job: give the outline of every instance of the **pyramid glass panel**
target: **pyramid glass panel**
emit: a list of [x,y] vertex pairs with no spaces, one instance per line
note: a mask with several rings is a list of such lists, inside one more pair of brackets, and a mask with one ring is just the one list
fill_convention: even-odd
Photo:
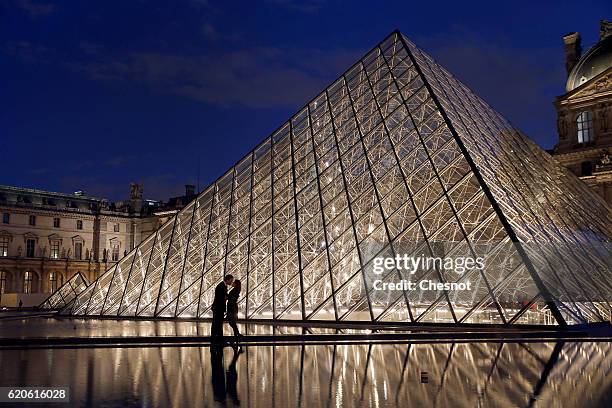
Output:
[[[93,316],[210,318],[214,288],[228,272],[243,280],[239,317],[258,320],[359,321],[406,323],[568,324],[610,320],[612,287],[610,271],[612,226],[610,210],[596,195],[400,32],[392,33],[176,215],[84,291],[61,313]],[[411,269],[398,264],[407,257],[422,261]],[[482,261],[476,269],[456,261],[468,258]],[[405,282],[430,285],[428,289],[407,287]],[[391,260],[392,266],[380,273],[381,261]]]
[[39,305],[40,309],[58,310],[63,308],[72,303],[77,296],[86,289],[88,284],[87,281],[80,272],[73,276]]

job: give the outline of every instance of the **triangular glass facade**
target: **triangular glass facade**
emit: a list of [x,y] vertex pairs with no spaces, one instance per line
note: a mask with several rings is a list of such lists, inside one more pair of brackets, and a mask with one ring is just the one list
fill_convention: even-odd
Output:
[[40,309],[44,309],[57,310],[65,307],[70,304],[79,294],[85,290],[88,284],[86,280],[80,272],[73,276],[54,292],[44,301],[39,306]]
[[[63,313],[82,315],[197,318],[210,317],[214,286],[229,272],[243,280],[240,309],[241,317],[256,320],[332,320],[336,321],[488,323],[572,323],[610,320],[610,210],[594,193],[400,33],[395,31],[162,227],[84,291]],[[376,259],[394,257],[401,253],[427,256],[486,255],[486,268],[457,275],[435,265],[408,275],[397,267],[375,277],[371,272]],[[472,291],[395,290],[380,296],[372,278],[383,279],[432,280],[449,283],[472,282]]]

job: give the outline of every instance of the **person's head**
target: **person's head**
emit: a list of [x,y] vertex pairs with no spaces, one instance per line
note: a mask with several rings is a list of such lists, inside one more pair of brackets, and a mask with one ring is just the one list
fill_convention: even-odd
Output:
[[241,281],[239,279],[235,279],[232,284],[234,288],[234,290],[240,291],[241,287]]
[[233,284],[232,283],[234,279],[233,275],[229,274],[226,274],[224,278],[224,283],[229,286]]

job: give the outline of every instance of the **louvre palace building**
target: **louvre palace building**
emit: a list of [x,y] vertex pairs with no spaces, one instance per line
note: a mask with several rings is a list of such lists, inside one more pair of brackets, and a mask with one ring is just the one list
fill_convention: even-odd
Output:
[[558,127],[559,141],[552,152],[557,161],[569,169],[604,198],[608,205],[612,205],[612,28],[612,22],[601,21],[599,41],[582,55],[581,35],[575,32],[564,36],[566,67],[568,75],[565,94],[556,98],[555,105],[558,115]]
[[79,191],[72,194],[66,194],[35,189],[0,186],[0,302],[0,306],[18,306],[20,301],[24,307],[35,306],[72,278],[91,282],[154,231],[168,218],[194,196],[193,187],[187,186],[186,195],[172,199],[166,203],[142,199],[142,186],[133,183],[129,199],[122,202],[114,203],[102,198],[88,196]]

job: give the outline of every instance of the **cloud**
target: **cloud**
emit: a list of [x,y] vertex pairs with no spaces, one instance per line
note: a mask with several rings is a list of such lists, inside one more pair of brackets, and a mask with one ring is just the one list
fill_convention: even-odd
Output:
[[41,167],[43,168],[33,168],[28,170],[28,173],[36,176],[45,175],[50,173],[50,169],[45,167]]
[[[292,49],[284,49],[273,47],[254,47],[225,52],[218,55],[206,54],[193,55],[141,52],[134,52],[119,56],[98,52],[95,58],[65,63],[68,67],[98,81],[121,81],[141,84],[161,93],[175,94],[211,104],[229,107],[239,105],[258,108],[281,107],[294,107],[307,101],[357,59],[361,52],[352,50]],[[89,51],[95,48],[88,44]]]
[[145,198],[165,201],[169,198],[183,194],[183,180],[173,173],[162,173],[157,175],[138,177],[130,180],[127,175],[123,180],[116,176],[108,176],[103,174],[87,175],[72,175],[59,178],[59,189],[62,191],[71,191],[82,190],[88,195],[108,199],[111,201],[123,200],[129,198],[130,182],[135,182],[143,184]]
[[555,95],[563,93],[565,78],[561,47],[548,48],[544,47],[534,49],[531,43],[524,48],[513,46],[504,38],[485,38],[480,34],[461,27],[453,27],[448,32],[429,37],[416,38],[417,45],[434,57],[438,62],[506,117],[521,127],[525,127],[532,136],[540,140],[554,138],[555,115],[552,103]]
[[52,62],[55,58],[54,51],[40,44],[36,44],[26,40],[21,40],[17,41],[8,41],[0,45],[0,51],[10,56],[31,62],[44,63]]
[[104,161],[103,163],[108,166],[113,167],[121,167],[129,163],[130,159],[130,157],[126,156],[115,156]]
[[212,43],[220,44],[226,47],[232,47],[242,39],[242,36],[236,31],[232,31],[228,33],[223,32],[219,29],[207,19],[203,19],[200,28],[200,32],[205,39]]
[[267,0],[267,4],[268,3],[274,6],[282,7],[289,10],[305,13],[313,13],[318,11],[322,8],[324,1],[322,0]]
[[56,10],[56,6],[50,3],[46,3],[36,2],[32,0],[13,0],[12,3],[18,8],[26,12],[31,18],[35,19],[42,16],[45,16],[52,13]]
[[172,173],[165,173],[158,175],[138,178],[137,182],[143,184],[144,196],[151,199],[167,201],[171,197],[175,197],[184,194],[183,187],[184,189],[184,177],[180,177]]

